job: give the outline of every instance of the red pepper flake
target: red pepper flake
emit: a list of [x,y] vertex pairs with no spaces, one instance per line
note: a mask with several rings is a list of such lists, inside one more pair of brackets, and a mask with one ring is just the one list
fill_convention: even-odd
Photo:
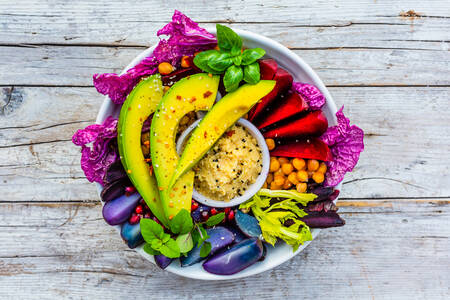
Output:
[[147,140],[148,141],[144,141],[144,145],[147,146],[151,145],[149,144],[151,143]]
[[177,95],[176,98],[177,100],[181,100],[183,98],[179,95]]
[[176,191],[178,190],[178,187],[174,187],[173,190]]
[[145,158],[144,161],[147,162],[147,163],[152,161],[151,158]]
[[211,91],[207,91],[203,94],[203,98],[208,98],[211,94],[212,96],[212,92]]
[[131,111],[131,107],[128,107],[128,111]]
[[204,133],[204,137],[206,140],[207,136],[207,131],[205,131]]
[[213,74],[209,73],[208,72],[208,76],[212,78],[213,76]]
[[165,147],[168,148],[169,148],[169,144],[165,144]]
[[192,103],[197,100],[195,96],[193,96],[190,100],[189,102]]
[[226,136],[231,137],[235,132],[235,130],[231,130],[225,133],[228,135]]
[[219,130],[220,129],[216,126],[214,126],[215,131],[218,132]]
[[164,187],[159,187],[159,190],[162,191],[164,190]]

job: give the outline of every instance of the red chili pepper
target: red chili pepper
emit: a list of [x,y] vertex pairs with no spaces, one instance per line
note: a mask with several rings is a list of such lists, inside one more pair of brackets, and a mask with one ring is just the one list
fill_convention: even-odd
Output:
[[320,136],[327,130],[328,126],[328,122],[323,112],[321,111],[314,111],[298,119],[276,128],[268,131],[263,134],[265,138],[280,139],[298,138],[308,136]]
[[291,87],[293,81],[293,77],[285,70],[279,67],[273,79],[276,81],[276,84],[272,91],[264,97],[253,107],[249,113],[249,121],[253,122],[262,117],[267,108],[271,104],[277,99],[278,95],[283,93]]
[[290,117],[300,113],[307,110],[309,107],[307,103],[300,94],[294,91],[290,91],[282,98],[282,103],[271,111],[269,115],[262,120],[258,126],[259,130],[282,120]]
[[303,139],[297,142],[294,142],[277,146],[275,149],[270,152],[271,156],[277,156],[298,158],[311,159],[315,159],[323,161],[328,161],[332,159],[332,155],[330,150],[327,144],[317,138],[309,138],[307,139]]

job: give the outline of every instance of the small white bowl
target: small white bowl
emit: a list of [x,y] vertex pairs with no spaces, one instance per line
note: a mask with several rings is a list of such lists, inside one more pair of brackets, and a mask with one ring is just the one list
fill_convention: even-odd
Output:
[[[293,76],[295,81],[305,82],[315,85],[323,94],[327,99],[326,103],[322,109],[326,116],[330,127],[338,124],[336,116],[337,109],[331,95],[326,87],[318,76],[307,63],[296,54],[284,46],[277,42],[264,36],[244,30],[234,29],[237,34],[242,37],[244,46],[248,48],[260,47],[266,50],[266,57],[274,58],[277,61],[278,65],[287,70]],[[275,247],[268,246],[265,260],[256,263],[238,273],[231,275],[217,275],[206,272],[200,263],[187,267],[182,268],[178,260],[174,261],[165,270],[184,277],[203,280],[224,280],[242,278],[258,274],[274,268],[290,259],[299,253],[309,245],[312,241],[307,241],[297,249],[294,253],[292,247],[283,242],[277,243]],[[96,123],[101,124],[109,116],[118,117],[120,112],[120,106],[116,105],[106,96],[104,101],[97,116]],[[152,53],[156,45],[145,50],[140,54],[123,70],[122,74],[137,64]],[[141,246],[135,249],[139,253],[150,262],[155,263],[153,256],[146,253]],[[321,229],[316,228],[310,230],[314,240],[320,232]],[[205,28],[214,35],[216,32],[215,28]],[[342,182],[334,188],[342,190]],[[97,184],[99,195],[102,189],[101,185]],[[120,234],[120,226],[115,226]],[[297,270],[292,271],[302,272]]]
[[[262,188],[269,172],[270,162],[270,153],[264,138],[260,132],[252,123],[245,119],[241,118],[236,122],[245,128],[255,138],[262,153],[262,169],[255,182],[251,185],[249,187],[242,196],[236,197],[228,201],[214,200],[200,193],[194,188],[193,191],[193,198],[197,201],[205,205],[215,207],[229,207],[238,205],[246,201],[256,194],[256,192]],[[197,126],[202,119],[199,119],[189,126],[180,136],[177,141],[176,149],[178,154],[181,155],[184,143],[191,133]]]

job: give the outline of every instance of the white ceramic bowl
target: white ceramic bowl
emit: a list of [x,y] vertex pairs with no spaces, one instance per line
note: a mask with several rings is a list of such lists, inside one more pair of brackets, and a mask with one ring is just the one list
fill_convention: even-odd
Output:
[[[215,207],[229,207],[236,206],[248,200],[260,190],[265,182],[269,171],[270,163],[270,154],[267,145],[263,136],[257,128],[249,121],[241,118],[236,122],[245,128],[256,140],[262,152],[262,168],[260,174],[254,183],[250,185],[243,195],[232,199],[229,201],[214,200],[200,193],[194,188],[192,197],[197,201],[205,205]],[[177,141],[177,153],[181,154],[183,146],[187,138],[190,134],[197,126],[201,122],[201,118],[189,126],[180,136]]]
[[[271,57],[275,59],[279,65],[293,75],[295,81],[305,82],[315,85],[323,94],[327,100],[325,105],[322,109],[326,116],[330,126],[337,125],[337,120],[335,114],[337,110],[336,106],[328,90],[320,79],[310,66],[294,53],[284,46],[266,37],[250,32],[236,29],[235,31],[242,37],[245,47],[249,48],[260,47],[266,50],[266,57]],[[241,278],[257,274],[271,269],[289,260],[310,244],[310,240],[301,246],[294,253],[291,246],[281,242],[276,244],[276,247],[267,246],[267,255],[264,261],[258,262],[236,274],[227,276],[211,274],[203,270],[201,262],[189,267],[181,268],[179,261],[177,260],[167,267],[166,270],[181,276],[197,279],[206,280],[221,280]],[[111,115],[117,118],[120,112],[120,107],[116,105],[106,97],[99,111],[96,122],[101,123]],[[124,72],[137,64],[147,56],[151,54],[155,47],[153,46],[139,54],[123,71]],[[153,257],[144,252],[142,246],[135,249],[137,252],[150,261],[154,263]],[[311,229],[313,240],[319,233],[321,229]],[[212,34],[216,32],[214,28],[207,28]],[[96,184],[100,194],[102,188],[100,184]],[[336,188],[341,190],[341,183]],[[293,272],[301,272],[301,270],[293,270]],[[115,227],[120,231],[120,226]]]

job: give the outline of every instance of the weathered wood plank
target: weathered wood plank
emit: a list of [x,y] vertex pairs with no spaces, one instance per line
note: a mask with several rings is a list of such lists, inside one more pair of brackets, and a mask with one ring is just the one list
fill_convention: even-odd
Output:
[[[225,2],[216,0],[188,2],[170,1],[146,1],[137,5],[123,5],[123,1],[85,1],[75,3],[60,1],[18,1],[14,3],[7,1],[0,2],[3,29],[0,33],[0,44],[36,43],[73,44],[145,45],[156,42],[155,31],[169,21],[174,8],[180,9],[195,20],[207,26],[217,22],[237,23],[236,27],[266,34],[294,47],[355,47],[426,48],[439,49],[442,45],[448,49],[449,36],[447,31],[449,11],[448,3],[440,1],[396,1],[395,4],[382,1],[333,1],[332,5],[327,1],[315,1],[313,5],[291,0],[287,1],[245,1],[233,0]],[[417,17],[401,17],[402,12],[413,9],[418,13]]]
[[250,298],[271,299],[282,297],[292,299],[319,299],[332,297],[339,299],[401,299],[445,299],[450,296],[448,288],[450,256],[448,251],[450,232],[450,199],[418,200],[388,200],[340,201],[341,213],[347,222],[346,226],[322,231],[318,238],[301,254],[279,267],[254,277],[220,283],[195,281],[175,276],[160,270],[140,257],[137,253],[126,248],[115,231],[101,220],[100,204],[0,204],[2,229],[0,233],[0,296],[13,295],[18,298],[41,298],[82,297],[124,298],[133,293],[133,297],[159,299],[191,299],[193,295],[203,295],[207,298],[219,295],[224,299]]
[[[315,69],[326,85],[333,85],[337,86],[354,85],[450,85],[450,80],[448,76],[436,76],[436,74],[446,74],[450,66],[450,52],[446,51],[374,49],[340,49],[335,50],[293,50]],[[92,86],[92,77],[93,73],[119,72],[136,56],[141,52],[144,48],[100,47],[35,46],[25,47],[0,47],[0,52],[3,56],[8,58],[0,67],[0,85],[25,85]]]
[[[345,111],[352,121],[366,131],[365,143],[366,147],[355,170],[346,176],[342,197],[352,198],[419,197],[446,197],[450,195],[450,189],[447,176],[436,176],[436,174],[449,174],[449,166],[443,162],[450,160],[450,128],[448,124],[450,112],[442,108],[447,106],[450,93],[450,88],[393,88],[368,87],[336,88],[330,89],[338,106],[345,105]],[[15,201],[70,201],[75,200],[94,201],[98,199],[94,186],[87,183],[79,166],[79,149],[71,144],[70,139],[75,131],[93,122],[103,97],[97,94],[93,88],[55,88],[15,87],[6,113],[0,118],[0,200]],[[7,96],[10,90],[4,90]]]

